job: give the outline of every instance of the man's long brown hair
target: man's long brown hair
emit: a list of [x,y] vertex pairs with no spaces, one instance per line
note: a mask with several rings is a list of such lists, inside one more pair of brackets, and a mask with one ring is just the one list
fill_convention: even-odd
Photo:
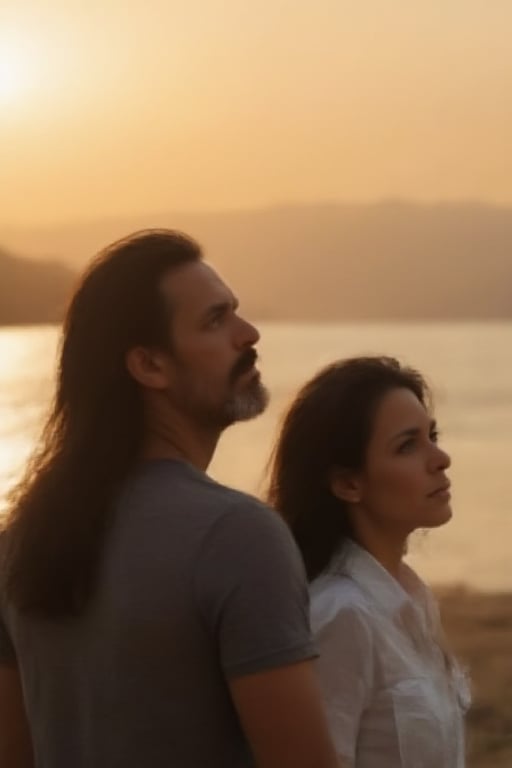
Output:
[[39,444],[22,480],[10,495],[10,507],[2,535],[1,585],[4,598],[20,611],[49,618],[73,615],[82,611],[93,590],[96,569],[115,494],[139,460],[143,437],[143,406],[140,388],[127,371],[125,360],[128,350],[136,345],[170,347],[171,308],[165,304],[160,288],[162,277],[171,270],[201,259],[201,250],[194,241],[179,233],[165,230],[150,230],[135,234],[110,246],[98,256],[87,271],[73,297],[64,323],[55,399]]

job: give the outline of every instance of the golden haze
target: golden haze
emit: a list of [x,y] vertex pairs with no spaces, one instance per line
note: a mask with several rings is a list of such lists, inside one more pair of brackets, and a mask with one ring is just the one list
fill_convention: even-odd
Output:
[[267,0],[255,5],[232,0],[148,1],[94,0],[85,7],[63,0],[7,0],[0,13],[0,48],[16,43],[25,56],[25,82],[11,82],[9,99],[0,100],[0,225],[38,225],[73,219],[163,211],[245,208],[285,201],[368,200],[395,197],[420,200],[475,198],[507,204],[512,202],[512,49],[509,44],[512,4],[504,0],[434,0],[357,0]]

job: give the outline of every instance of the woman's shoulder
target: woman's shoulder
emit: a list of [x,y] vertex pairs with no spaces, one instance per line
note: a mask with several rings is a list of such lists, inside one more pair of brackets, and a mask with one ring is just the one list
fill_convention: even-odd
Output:
[[345,625],[347,621],[369,628],[372,622],[372,612],[370,603],[364,591],[355,580],[351,579],[348,575],[333,574],[327,572],[316,578],[310,585],[310,599],[311,621],[313,632],[327,625],[341,620]]

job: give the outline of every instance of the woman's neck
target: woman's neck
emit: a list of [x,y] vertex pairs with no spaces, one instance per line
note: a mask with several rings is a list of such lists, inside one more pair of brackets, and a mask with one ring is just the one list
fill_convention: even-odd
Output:
[[362,547],[389,572],[392,577],[400,581],[403,558],[407,550],[407,536],[401,535],[393,534],[388,531],[368,529],[356,532],[355,541]]

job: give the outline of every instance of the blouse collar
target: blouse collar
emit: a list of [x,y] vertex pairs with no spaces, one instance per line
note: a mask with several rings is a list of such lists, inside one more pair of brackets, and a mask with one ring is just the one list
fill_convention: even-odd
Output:
[[437,606],[429,589],[414,571],[404,562],[401,566],[400,581],[393,577],[370,553],[349,538],[344,544],[342,549],[333,558],[328,568],[328,574],[347,576],[357,583],[373,606],[380,614],[384,613],[397,623],[404,625],[410,631],[415,633],[419,629],[431,636],[438,633],[440,625]]

